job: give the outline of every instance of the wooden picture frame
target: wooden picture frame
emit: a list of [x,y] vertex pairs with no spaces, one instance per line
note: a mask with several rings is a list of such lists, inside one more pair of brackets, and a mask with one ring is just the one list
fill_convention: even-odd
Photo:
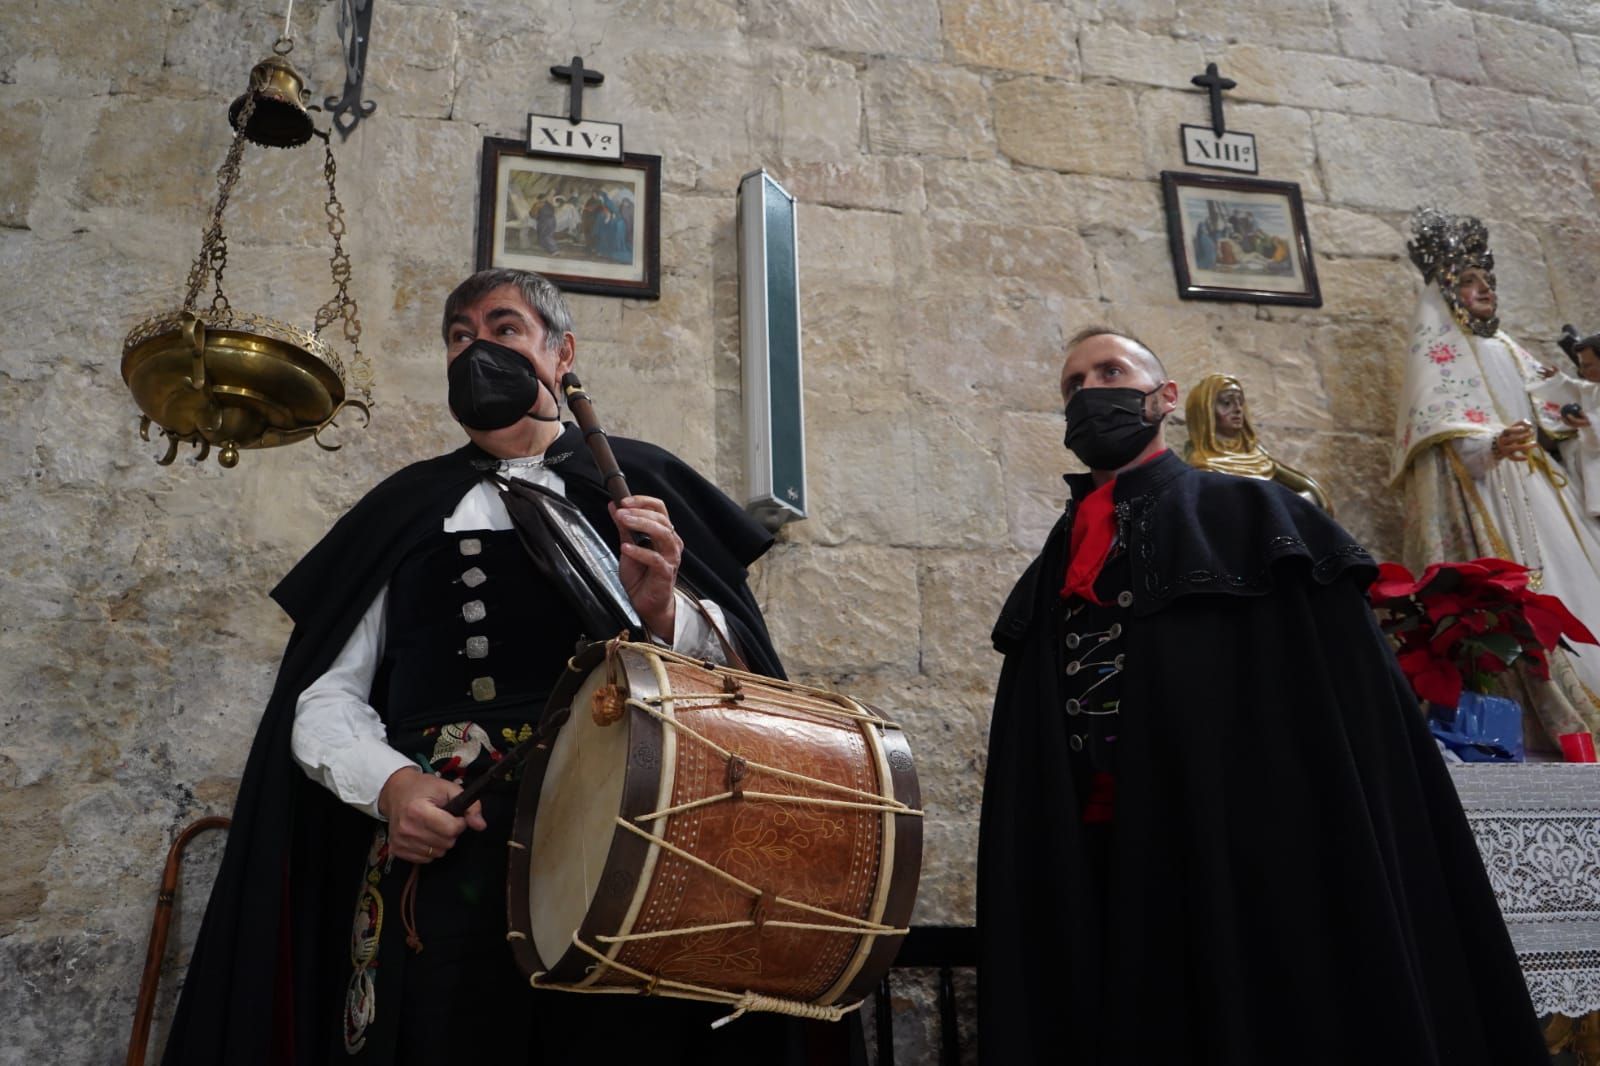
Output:
[[660,235],[660,156],[625,153],[620,164],[551,154],[529,150],[523,141],[486,136],[483,143],[476,257],[476,268],[509,267],[537,271],[568,292],[650,299],[659,299]]
[[1298,184],[1230,176],[1163,171],[1161,176],[1171,251],[1180,298],[1281,304],[1320,307],[1322,302]]

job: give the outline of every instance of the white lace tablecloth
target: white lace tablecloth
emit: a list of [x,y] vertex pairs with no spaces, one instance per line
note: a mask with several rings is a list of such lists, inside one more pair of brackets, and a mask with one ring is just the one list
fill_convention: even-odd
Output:
[[1600,766],[1567,764],[1453,764],[1451,771],[1520,961],[1535,1007],[1540,1014],[1558,1013],[1574,1017],[1600,1009]]

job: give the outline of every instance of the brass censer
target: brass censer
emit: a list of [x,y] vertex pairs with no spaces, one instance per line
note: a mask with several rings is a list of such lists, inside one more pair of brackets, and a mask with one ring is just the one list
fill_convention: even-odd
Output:
[[[305,106],[309,96],[302,76],[286,58],[294,43],[285,35],[274,44],[274,54],[252,68],[247,91],[231,105],[228,118],[236,131],[218,175],[218,195],[189,277],[181,309],[157,315],[135,326],[124,342],[121,373],[141,411],[140,436],[148,442],[153,424],[169,443],[160,465],[172,464],[181,442],[200,448],[196,461],[204,460],[214,445],[223,468],[235,467],[241,449],[275,447],[310,438],[326,451],[339,449],[320,437],[348,407],[361,413],[364,427],[370,419],[372,367],[360,349],[361,326],[356,300],[350,295],[351,263],[341,241],[346,231],[343,208],[335,191],[336,168],[328,132],[316,129]],[[310,331],[263,315],[233,309],[222,285],[229,252],[222,218],[239,175],[245,140],[266,147],[296,148],[316,137],[324,141],[327,225],[333,247],[330,265],[334,296],[317,310]],[[348,365],[321,334],[336,321],[351,352]],[[209,277],[214,289],[209,308],[196,305]]]

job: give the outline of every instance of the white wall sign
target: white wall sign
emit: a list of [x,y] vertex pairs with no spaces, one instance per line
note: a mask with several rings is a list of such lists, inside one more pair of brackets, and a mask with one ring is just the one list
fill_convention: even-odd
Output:
[[1219,138],[1210,127],[1182,124],[1180,128],[1183,146],[1184,160],[1187,165],[1244,172],[1254,174],[1259,173],[1259,163],[1254,135],[1229,130]]
[[528,150],[548,154],[610,160],[620,162],[623,156],[622,128],[620,124],[585,120],[573,124],[567,117],[529,114]]

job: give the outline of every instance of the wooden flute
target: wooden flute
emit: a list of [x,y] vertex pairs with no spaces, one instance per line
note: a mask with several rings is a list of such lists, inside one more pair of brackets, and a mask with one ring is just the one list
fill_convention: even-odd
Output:
[[[614,502],[621,503],[631,492],[616,460],[607,438],[599,423],[592,403],[576,374],[569,371],[561,378],[561,384],[569,406],[595,459],[605,484]],[[631,535],[635,544],[646,549],[653,549],[653,543],[648,535],[634,531]]]

